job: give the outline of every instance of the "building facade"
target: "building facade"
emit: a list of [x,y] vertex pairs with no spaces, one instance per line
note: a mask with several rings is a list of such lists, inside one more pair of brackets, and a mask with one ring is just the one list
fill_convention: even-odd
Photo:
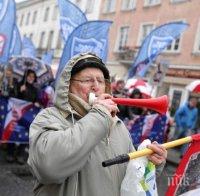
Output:
[[[117,75],[120,77],[124,77],[127,72],[127,70],[131,65],[143,40],[148,34],[152,30],[156,27],[169,22],[182,21],[189,23],[189,28],[184,32],[180,38],[175,41],[159,56],[158,61],[166,61],[169,66],[167,70],[161,87],[156,87],[156,95],[167,94],[170,96],[171,104],[175,107],[187,100],[189,93],[185,90],[185,86],[194,80],[200,78],[200,12],[198,12],[200,5],[199,1],[193,0],[102,0],[100,19],[108,19],[113,21],[110,31],[110,36],[108,62],[109,69],[112,70],[113,75]],[[152,77],[151,71],[146,76],[147,81]],[[151,68],[152,71],[156,66]]]
[[[28,0],[17,4],[17,23],[20,31],[21,37],[25,36],[30,38],[36,47],[38,52],[38,56],[41,56],[43,52],[47,51],[54,48],[54,59],[52,67],[55,73],[60,58],[62,54],[62,50],[64,45],[60,33],[59,16],[59,12],[57,2],[57,0]],[[101,0],[71,0],[71,2],[75,4],[85,13],[88,20],[97,20],[99,16],[100,11],[99,10]]]

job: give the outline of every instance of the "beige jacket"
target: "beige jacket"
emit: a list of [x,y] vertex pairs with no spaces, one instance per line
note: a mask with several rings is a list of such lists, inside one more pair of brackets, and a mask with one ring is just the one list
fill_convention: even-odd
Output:
[[[68,93],[69,88],[70,74],[72,67],[82,56],[78,56],[69,61],[62,74],[57,86],[56,90],[55,107],[46,108],[37,115],[30,127],[30,146],[28,162],[31,168],[33,174],[36,178],[36,184],[34,190],[34,194],[40,196],[119,196],[121,183],[124,177],[126,169],[126,164],[115,165],[107,168],[102,167],[102,161],[112,158],[120,154],[127,153],[133,150],[133,146],[128,132],[125,126],[117,117],[113,118],[103,106],[98,106],[91,108],[86,102],[72,94]],[[109,90],[109,84],[107,90]]]

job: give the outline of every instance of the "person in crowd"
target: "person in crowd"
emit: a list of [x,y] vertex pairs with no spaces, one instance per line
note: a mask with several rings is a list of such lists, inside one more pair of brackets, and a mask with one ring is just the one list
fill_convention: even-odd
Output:
[[[34,194],[38,196],[42,195],[55,196],[70,196],[74,195],[85,196],[100,196],[104,195],[111,196],[120,196],[120,186],[126,171],[126,164],[120,164],[106,168],[102,167],[102,161],[123,153],[127,153],[134,150],[130,136],[122,121],[116,115],[118,111],[117,105],[112,101],[109,72],[102,60],[95,55],[90,53],[85,53],[75,56],[69,60],[57,82],[55,93],[54,107],[45,108],[35,118],[30,127],[29,154],[28,163],[34,176],[36,177],[36,185],[34,189]],[[165,161],[167,152],[160,144],[152,144],[148,146],[155,152],[148,157],[154,164],[159,165],[158,170],[162,168]],[[89,104],[89,95],[91,92],[95,94],[97,98],[92,104]]]
[[0,95],[7,97],[16,97],[17,93],[15,83],[16,85],[17,80],[13,77],[13,69],[11,64],[7,64],[3,71],[3,73],[0,80]]
[[[143,108],[139,107],[128,107],[128,115],[129,119],[132,119],[136,117],[134,116],[142,115],[143,113]],[[134,88],[132,92],[129,97],[129,98],[138,99],[142,99],[142,94],[139,89],[135,88],[135,90]]]
[[[196,125],[198,117],[197,102],[197,98],[193,97],[190,97],[188,102],[186,102],[183,106],[179,107],[175,114],[174,121],[175,119],[176,127],[175,138],[173,139],[178,139],[190,135],[194,129]],[[187,145],[183,145],[181,148],[181,156],[183,155],[186,149]]]
[[[37,78],[36,74],[33,70],[29,69],[24,73],[23,79],[18,83],[17,84],[17,91],[16,98],[24,100],[35,103],[37,106],[38,104],[38,91],[36,87],[34,86],[37,80]],[[23,164],[25,163],[27,158],[25,150],[27,146],[26,144],[19,144],[11,143],[13,144],[8,144],[7,149],[7,155],[6,160],[9,162],[14,162],[15,160],[16,159],[19,164]],[[18,119],[19,120],[18,118],[16,121],[16,123]]]
[[48,107],[53,106],[53,102],[55,93],[55,91],[53,87],[52,83],[53,82],[55,81],[51,81],[51,82],[49,82],[45,85],[44,86],[40,91],[39,93],[40,105],[45,108]]
[[[122,79],[120,79],[116,81],[114,89],[113,88],[112,93],[113,97],[120,98],[124,98],[128,97],[127,92],[125,88],[125,81]],[[118,117],[122,120],[124,120],[128,115],[127,111],[127,107],[126,106],[118,105],[119,113],[118,112]]]
[[36,103],[38,100],[38,91],[36,87],[35,86],[36,80],[37,82],[37,77],[35,72],[33,70],[29,69],[25,71],[23,78],[18,84],[17,93],[17,98],[25,100],[31,102]]

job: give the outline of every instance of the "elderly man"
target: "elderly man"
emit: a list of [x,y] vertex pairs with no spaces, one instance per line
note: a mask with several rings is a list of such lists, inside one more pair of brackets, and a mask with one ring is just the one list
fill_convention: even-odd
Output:
[[[118,111],[117,105],[111,99],[110,91],[109,72],[101,59],[92,54],[82,54],[71,59],[65,67],[57,84],[54,107],[50,107],[43,110],[37,115],[30,128],[30,149],[28,162],[37,181],[34,190],[35,195],[42,196],[100,196],[104,195],[109,196],[119,196],[121,183],[125,174],[127,164],[122,164],[104,168],[101,165],[102,161],[123,153],[127,153],[134,150],[129,134],[122,121],[118,119],[116,115]],[[155,153],[148,158],[157,165],[164,163],[166,158],[166,150],[156,143],[149,146]],[[89,103],[88,97],[91,92],[95,93],[97,98],[91,107]]]

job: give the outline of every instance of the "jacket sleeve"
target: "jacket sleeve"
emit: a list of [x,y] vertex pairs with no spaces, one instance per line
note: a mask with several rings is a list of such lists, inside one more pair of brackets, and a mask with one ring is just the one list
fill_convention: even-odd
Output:
[[182,108],[179,108],[175,114],[175,118],[176,126],[179,127],[181,126],[181,120],[182,116],[186,115],[183,113],[185,113],[184,109],[185,111],[184,107],[180,107]]
[[45,184],[54,183],[60,183],[64,181],[68,177],[74,173],[78,172],[85,164],[87,160],[90,153],[97,144],[108,134],[110,127],[112,123],[111,116],[104,110],[100,107],[92,109],[89,113],[74,124],[63,128],[61,124],[61,120],[54,123],[55,119],[50,118],[48,112],[43,112],[36,117],[30,128],[30,144],[28,164],[30,165],[33,173],[41,183]]
[[192,130],[196,128],[196,126],[198,118],[198,111],[196,108],[193,115],[194,117],[192,123],[191,130],[192,128]]

